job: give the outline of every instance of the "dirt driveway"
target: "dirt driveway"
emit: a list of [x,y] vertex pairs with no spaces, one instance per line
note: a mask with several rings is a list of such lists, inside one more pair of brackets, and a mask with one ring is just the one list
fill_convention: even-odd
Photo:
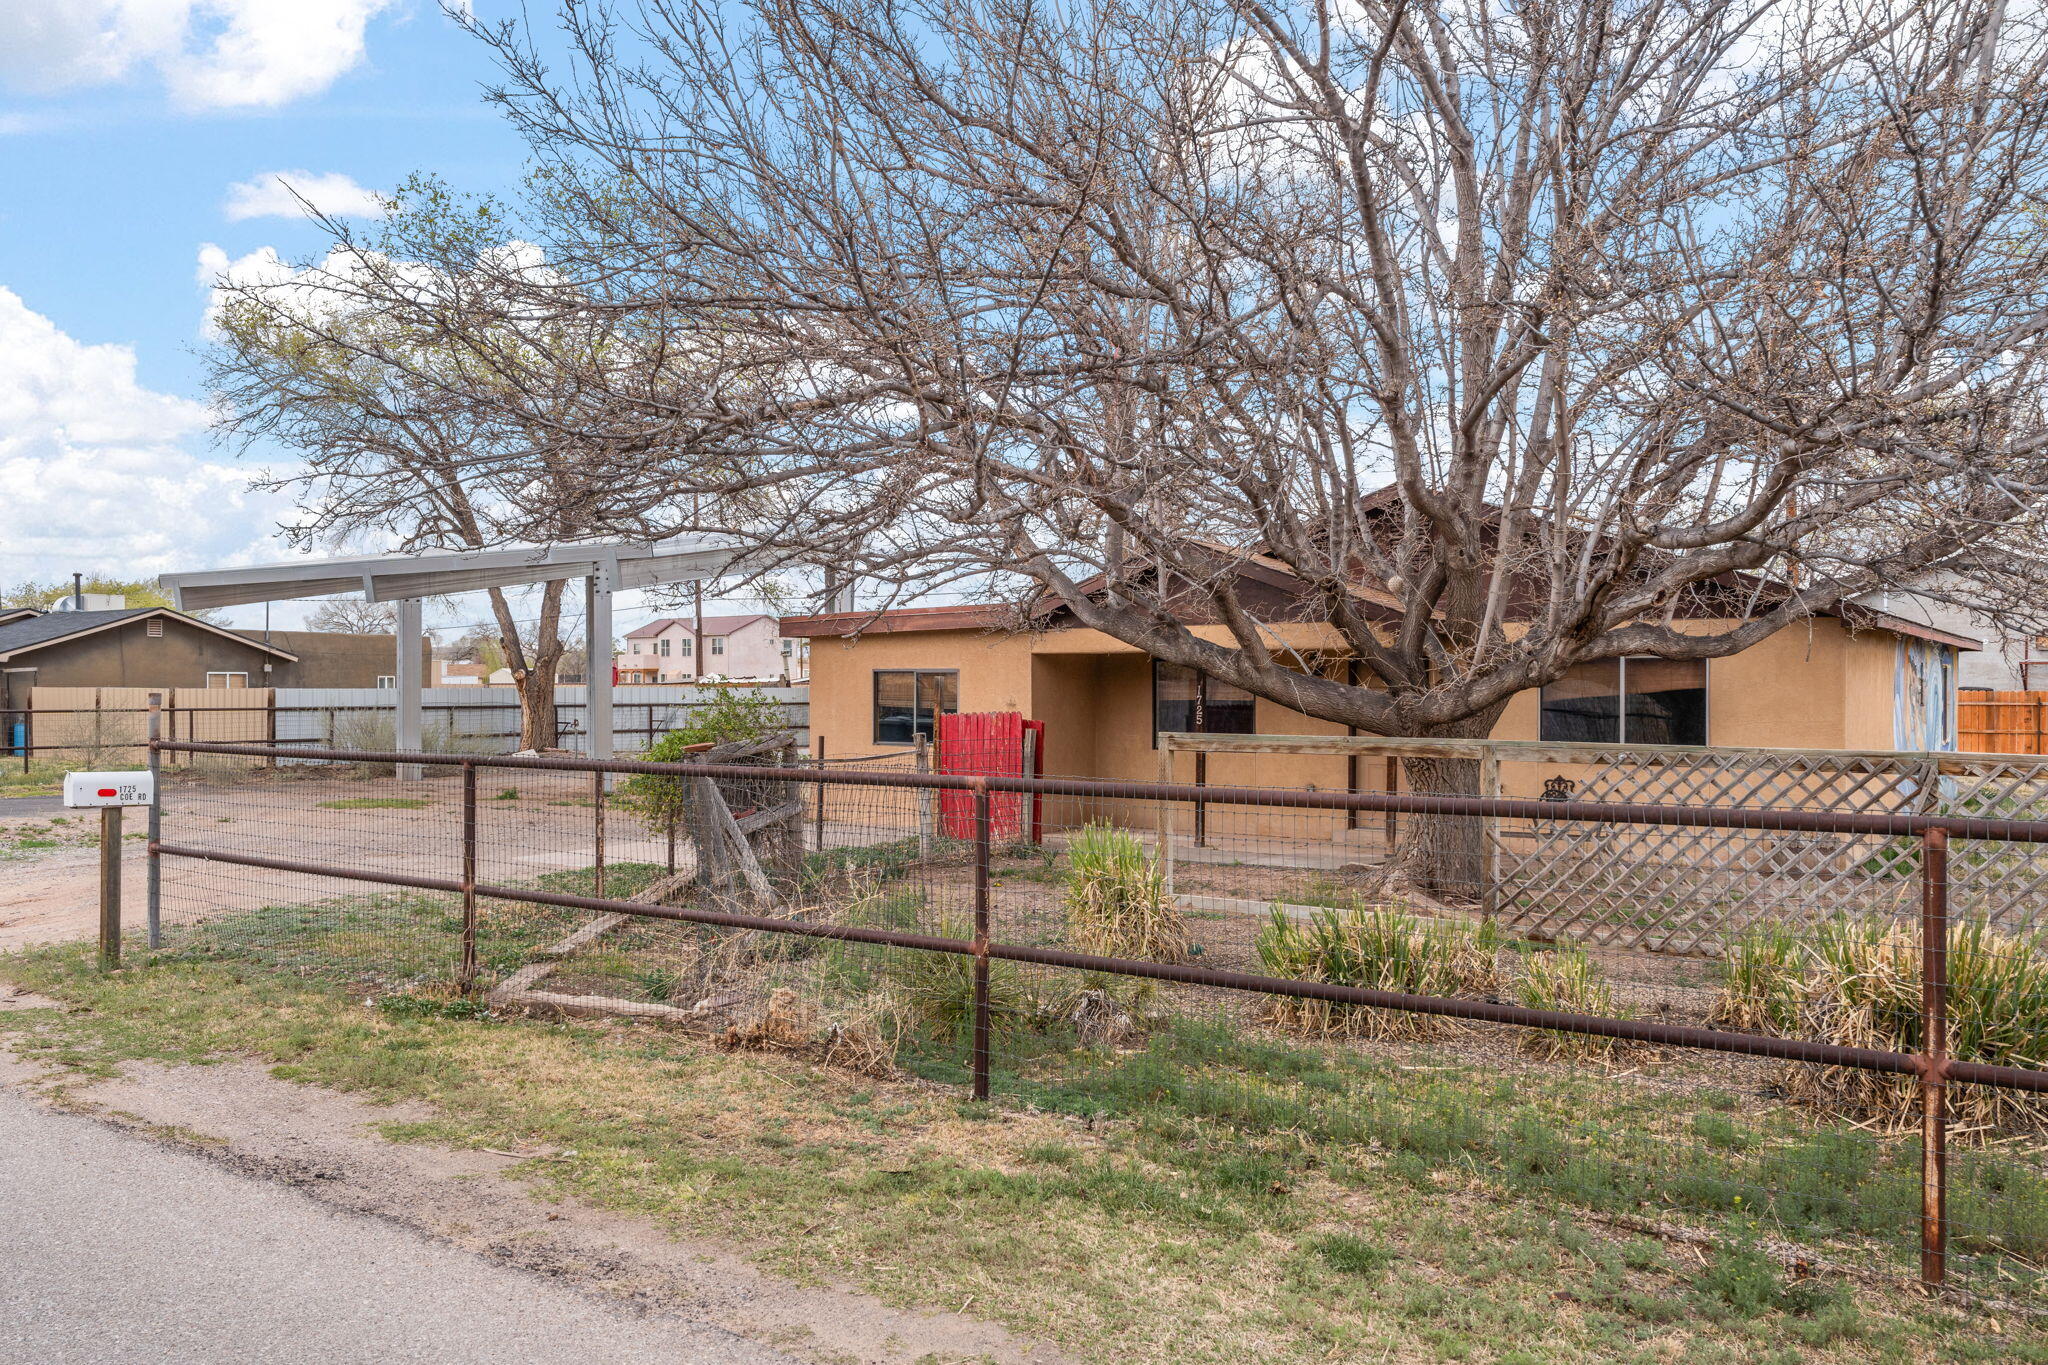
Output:
[[[362,869],[451,878],[460,876],[462,837],[459,782],[450,775],[413,782],[282,777],[234,782],[166,781],[162,838],[169,844]],[[519,883],[543,872],[590,866],[595,856],[595,806],[586,775],[517,774],[518,786],[502,785],[480,794],[478,878]],[[35,840],[0,859],[0,951],[93,935],[97,927],[98,859],[96,831],[82,824],[62,840]],[[167,925],[197,922],[217,913],[362,893],[363,883],[181,858],[163,860],[163,921]],[[124,919],[132,935],[144,925],[147,868],[145,811],[128,812],[123,860]],[[663,862],[668,855],[665,840],[651,834],[627,813],[608,807],[604,829],[607,862]],[[19,814],[0,806],[0,835],[9,825],[42,830],[49,812]]]

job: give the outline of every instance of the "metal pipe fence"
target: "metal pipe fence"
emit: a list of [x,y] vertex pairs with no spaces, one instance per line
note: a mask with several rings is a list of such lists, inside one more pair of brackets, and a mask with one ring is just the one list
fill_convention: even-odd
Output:
[[[1768,1095],[1802,1097],[1868,1131],[1877,1113],[1898,1137],[1870,1158],[1865,1178],[1886,1188],[1915,1128],[1919,1276],[1938,1285],[1950,1274],[1952,1137],[2009,1123],[2029,1143],[2041,1132],[2048,1073],[2031,1041],[1993,1050],[1979,982],[1987,952],[2007,977],[2048,967],[2035,937],[2003,935],[1951,910],[1952,868],[2048,841],[2048,822],[1962,814],[1768,809],[1127,782],[871,769],[401,752],[154,740],[151,756],[293,757],[337,774],[415,763],[430,775],[387,796],[335,796],[317,809],[394,813],[393,823],[323,834],[264,816],[265,789],[226,782],[165,789],[175,809],[151,816],[151,924],[157,924],[163,860],[236,880],[196,889],[187,926],[216,949],[372,974],[410,989],[441,978],[495,1002],[728,1027],[727,1037],[792,1037],[807,1000],[887,1001],[959,1039],[958,1080],[976,1100],[1060,1084],[1092,1086],[1051,1043],[1019,1043],[1022,1017],[1058,1019],[1040,1031],[1083,1040],[1104,1016],[1124,1030],[1155,982],[1247,1029],[1370,1058],[1449,1026],[1505,1029],[1457,1045],[1547,1059],[1544,1085],[1609,1074],[1620,1046],[1669,1050],[1652,1128],[1707,1095],[1691,1126],[1716,1154],[1757,1151],[1758,1184],[1793,1179],[1769,1163],[1835,1131],[1803,1116],[1749,1142],[1717,1104],[1731,1077]],[[1505,937],[1486,843],[1515,823],[1607,830],[1771,831],[1842,840],[1851,857],[1877,841],[1918,910],[1812,903],[1763,938],[1750,927],[1730,939],[1717,993],[1686,960]],[[1882,965],[1910,960],[1913,988],[1862,1007],[1885,1027],[1828,1033],[1838,1013],[1809,978],[1839,954]],[[1401,818],[1409,853],[1374,863],[1343,860],[1360,812]],[[1227,858],[1210,845],[1218,807],[1296,822],[1287,836],[1240,840]],[[2027,1262],[2016,1230],[1983,1213],[1973,1184],[1965,1238],[1973,1252]],[[389,889],[399,900],[370,906],[306,894],[302,880]],[[2048,1202],[2048,1167],[2010,1143],[1965,1165],[2020,1160]],[[762,874],[750,892],[715,883],[706,869],[735,856]],[[712,790],[737,843],[699,854]],[[1588,1152],[1663,1140],[1609,1127],[1576,1136]],[[1042,837],[1021,810],[1041,801],[1054,812]],[[691,865],[679,869],[676,820],[686,818]],[[1103,847],[1124,860],[1111,875],[1093,871]],[[1959,1131],[1953,1098],[1963,1087],[1973,1116]],[[1951,965],[1968,964],[1959,1017]],[[839,1047],[858,1024],[840,1020],[830,1033]],[[1716,906],[1649,908],[1712,917]],[[1999,1029],[2048,1024],[1997,1018]],[[597,916],[578,928],[561,910]]]

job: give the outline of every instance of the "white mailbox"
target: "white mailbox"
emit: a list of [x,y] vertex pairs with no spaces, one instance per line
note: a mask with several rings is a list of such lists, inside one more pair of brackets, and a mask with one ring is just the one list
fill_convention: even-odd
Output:
[[83,808],[151,805],[154,798],[154,775],[145,770],[118,772],[75,772],[66,774],[63,795],[65,806]]

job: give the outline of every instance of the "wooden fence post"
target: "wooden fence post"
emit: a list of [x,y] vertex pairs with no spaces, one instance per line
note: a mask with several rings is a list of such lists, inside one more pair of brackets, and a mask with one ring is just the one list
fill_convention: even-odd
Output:
[[[935,829],[935,791],[929,787],[921,787],[918,792],[917,825],[918,853],[921,861],[930,858]],[[932,769],[932,748],[929,738],[920,732],[916,735],[915,750],[916,770],[921,774],[929,774]]]

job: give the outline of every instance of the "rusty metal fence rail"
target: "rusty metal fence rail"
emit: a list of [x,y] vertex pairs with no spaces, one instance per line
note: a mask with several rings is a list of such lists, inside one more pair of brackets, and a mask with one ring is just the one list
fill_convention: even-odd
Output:
[[[442,797],[447,816],[385,859],[296,857],[170,828],[153,810],[149,846],[151,945],[159,942],[163,866],[171,861],[439,895],[449,907],[448,974],[463,990],[479,989],[484,906],[541,907],[599,916],[568,941],[622,924],[676,924],[739,932],[753,942],[839,943],[958,960],[964,964],[965,1083],[977,1101],[991,1097],[993,1031],[1005,1007],[990,984],[997,963],[1085,974],[1085,979],[1159,983],[1269,1002],[1297,1002],[1325,1023],[1337,1012],[1476,1022],[1563,1040],[1558,1051],[1609,1040],[1698,1054],[1799,1064],[1817,1074],[1911,1087],[1917,1112],[1920,1277],[1936,1285],[1948,1274],[1950,1096],[1960,1087],[2015,1096],[2048,1094],[2048,1069],[1952,1055],[1948,957],[1961,925],[1948,904],[1951,849],[1959,841],[2025,847],[2048,844],[2048,821],[1927,813],[1769,809],[1540,800],[947,774],[813,765],[774,767],[291,747],[294,759],[362,769],[415,764],[460,784]],[[1276,886],[1256,865],[1243,877],[1259,894],[1237,900],[1272,907],[1252,971],[1173,953],[1139,954],[1079,945],[1028,916],[995,912],[1018,879],[1054,865],[1043,849],[1020,854],[1015,803],[1044,800],[1070,853],[1091,829],[1143,832],[1170,902],[1174,873],[1189,879],[1200,864],[1176,862],[1177,833],[1197,808],[1241,806],[1274,811],[1399,814],[1426,847],[1429,833],[1517,820],[1599,827],[1880,836],[1900,853],[1898,873],[1917,882],[1917,916],[1884,931],[1908,935],[1919,980],[1910,1047],[1865,1045],[1715,1019],[1695,1023],[1623,1010],[1602,993],[1505,999],[1499,990],[1423,990],[1350,982],[1328,973],[1274,971],[1266,934],[1285,940],[1290,919],[1341,935],[1368,923],[1365,911]],[[658,820],[629,835],[605,832],[620,816],[614,782],[781,788],[804,814],[789,824],[812,871],[886,856],[949,870],[939,898],[963,914],[937,923],[762,908],[739,898],[690,894],[670,823],[664,864]],[[511,875],[479,831],[495,799],[532,799],[504,783],[543,783],[549,806],[565,808],[557,870],[541,877]],[[1485,894],[1440,885],[1404,900],[1432,916],[1491,924]],[[277,746],[157,740],[150,755],[277,756]],[[571,950],[556,943],[501,980],[530,985]],[[684,1019],[691,1011],[653,1000],[618,1007],[629,1016]],[[408,798],[363,797],[322,803],[333,807],[406,805]],[[868,834],[848,839],[850,802]],[[742,810],[732,827],[743,833],[762,817]],[[252,907],[275,895],[268,884],[244,898]],[[627,839],[645,861],[629,876]],[[537,996],[567,1009],[576,1012],[573,996]]]

